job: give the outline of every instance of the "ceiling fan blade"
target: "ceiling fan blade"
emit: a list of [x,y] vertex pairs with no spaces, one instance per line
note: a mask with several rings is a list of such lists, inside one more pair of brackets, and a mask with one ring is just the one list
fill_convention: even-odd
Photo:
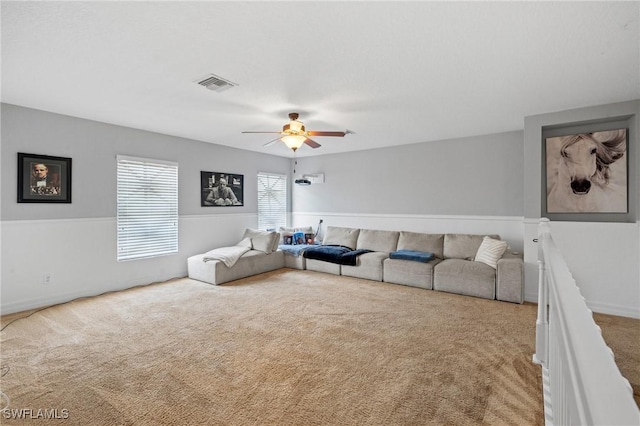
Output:
[[278,134],[282,133],[278,131],[272,132],[274,131],[243,131],[240,133],[255,133],[270,134],[268,133],[274,134]]
[[282,139],[279,137],[277,138],[272,140],[263,145],[265,147],[271,146],[272,145],[276,142]]
[[321,146],[320,144],[308,138],[304,141],[304,143],[312,148],[317,148]]
[[344,137],[346,133],[347,132],[337,131],[308,131],[308,135],[313,136],[325,136]]

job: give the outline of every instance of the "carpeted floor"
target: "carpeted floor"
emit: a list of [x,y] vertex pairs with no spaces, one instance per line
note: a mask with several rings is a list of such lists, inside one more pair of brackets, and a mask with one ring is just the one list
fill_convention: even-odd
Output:
[[614,354],[616,363],[621,373],[630,383],[633,389],[633,395],[636,402],[640,408],[640,320],[637,319],[594,313],[594,320],[601,329],[605,342],[612,350]]
[[[2,390],[10,400],[10,410],[30,409],[33,417],[43,410],[69,419],[57,420],[60,424],[97,425],[357,425],[493,424],[534,425],[544,424],[540,368],[530,361],[534,351],[536,308],[532,304],[519,305],[313,272],[284,269],[215,287],[185,278],[58,305],[6,325],[16,317],[3,318],[1,341]],[[42,418],[22,420],[1,419],[3,424],[42,424]]]

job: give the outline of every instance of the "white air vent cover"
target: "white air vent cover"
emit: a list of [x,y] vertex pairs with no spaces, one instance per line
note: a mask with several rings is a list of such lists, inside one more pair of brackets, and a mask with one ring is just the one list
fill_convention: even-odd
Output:
[[237,86],[237,84],[220,77],[213,74],[209,74],[202,78],[197,80],[197,83],[205,87],[210,90],[220,92],[228,89],[232,87]]

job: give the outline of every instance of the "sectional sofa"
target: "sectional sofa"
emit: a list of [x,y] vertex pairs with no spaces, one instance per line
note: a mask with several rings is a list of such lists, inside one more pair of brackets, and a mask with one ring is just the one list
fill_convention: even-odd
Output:
[[188,277],[215,285],[267,272],[284,267],[284,253],[278,249],[280,234],[275,232],[270,232],[247,229],[241,241],[237,246],[248,239],[250,240],[249,249],[242,254],[230,268],[222,259],[215,260],[212,254],[215,250],[189,257],[187,261],[188,271]]
[[[448,234],[437,234],[338,227],[328,226],[322,244],[367,252],[359,255],[355,265],[347,265],[299,256],[295,257],[273,249],[268,252],[253,249],[244,254],[233,267],[229,268],[218,261],[203,262],[203,255],[192,256],[188,261],[189,277],[213,284],[217,284],[271,270],[287,267],[366,279],[516,303],[523,303],[524,289],[524,264],[522,256],[509,252],[506,242],[501,241],[498,235]],[[432,260],[420,261],[392,257],[399,252],[430,253]]]

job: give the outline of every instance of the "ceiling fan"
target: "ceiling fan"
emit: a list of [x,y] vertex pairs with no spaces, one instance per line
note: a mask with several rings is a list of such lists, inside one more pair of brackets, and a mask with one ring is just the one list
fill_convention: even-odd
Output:
[[290,120],[289,123],[285,124],[281,132],[255,131],[244,131],[241,133],[279,133],[280,137],[268,142],[263,146],[269,146],[280,140],[281,140],[291,149],[295,152],[299,148],[304,144],[308,145],[312,148],[319,148],[321,145],[308,137],[313,136],[321,136],[344,137],[345,135],[353,132],[349,130],[341,131],[307,131],[305,127],[301,121],[298,121],[299,114],[294,112],[288,114]]

